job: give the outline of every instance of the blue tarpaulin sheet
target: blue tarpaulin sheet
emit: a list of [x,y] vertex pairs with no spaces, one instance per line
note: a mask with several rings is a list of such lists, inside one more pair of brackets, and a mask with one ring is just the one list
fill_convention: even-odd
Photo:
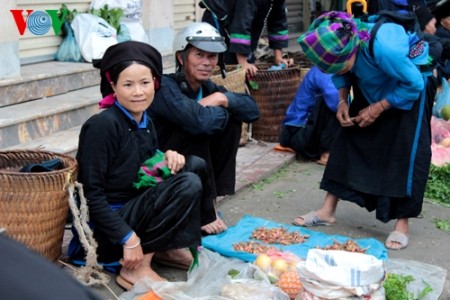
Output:
[[[206,248],[225,256],[237,258],[249,262],[253,262],[257,255],[251,253],[234,251],[233,246],[235,243],[252,241],[257,242],[262,242],[250,238],[254,230],[260,227],[269,229],[282,227],[290,232],[297,231],[302,235],[311,235],[304,243],[283,246],[278,244],[271,245],[283,251],[287,251],[292,253],[305,260],[309,249],[320,247],[321,248],[332,245],[336,241],[344,244],[350,238],[342,235],[331,235],[301,227],[279,223],[272,221],[248,215],[244,215],[235,226],[230,227],[224,232],[220,234],[207,236],[202,239],[202,245]],[[362,248],[367,249],[366,254],[372,255],[379,259],[385,260],[388,258],[387,251],[383,243],[373,238],[367,238],[363,239],[352,239]]]

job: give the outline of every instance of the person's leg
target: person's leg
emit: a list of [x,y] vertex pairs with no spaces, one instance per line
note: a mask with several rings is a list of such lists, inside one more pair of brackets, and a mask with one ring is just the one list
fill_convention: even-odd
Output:
[[311,212],[306,215],[300,216],[294,219],[294,224],[298,226],[302,226],[309,227],[307,226],[328,225],[333,224],[336,222],[335,218],[335,214],[338,202],[338,197],[331,193],[327,192],[322,205],[317,211]]

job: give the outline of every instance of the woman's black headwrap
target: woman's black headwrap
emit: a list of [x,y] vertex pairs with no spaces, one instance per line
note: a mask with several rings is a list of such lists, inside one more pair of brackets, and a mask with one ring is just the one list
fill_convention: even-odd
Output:
[[162,57],[159,51],[150,45],[149,44],[137,41],[124,41],[109,47],[105,52],[102,59],[93,62],[93,66],[100,69],[101,82],[100,86],[100,90],[104,99],[101,101],[111,102],[105,98],[113,98],[114,91],[111,86],[111,82],[109,74],[109,71],[118,64],[127,61],[139,61],[150,67],[155,78],[155,89],[159,88],[159,85],[163,71],[162,64]]

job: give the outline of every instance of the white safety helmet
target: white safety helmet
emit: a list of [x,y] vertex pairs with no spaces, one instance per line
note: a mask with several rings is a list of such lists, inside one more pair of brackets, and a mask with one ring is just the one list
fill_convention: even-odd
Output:
[[207,23],[203,22],[194,22],[181,29],[177,34],[174,39],[173,46],[173,50],[175,54],[179,51],[185,50],[189,44],[201,50],[213,53],[220,53],[225,52],[227,48],[224,37],[222,37],[216,28]]

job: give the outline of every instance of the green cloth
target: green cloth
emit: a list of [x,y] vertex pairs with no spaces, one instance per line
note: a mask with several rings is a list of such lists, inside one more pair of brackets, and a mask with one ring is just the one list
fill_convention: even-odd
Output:
[[137,189],[148,187],[154,187],[158,185],[158,184],[171,176],[171,170],[167,166],[164,159],[164,153],[158,150],[157,150],[156,154],[152,157],[146,160],[140,168],[138,172],[138,177],[140,181],[133,183],[133,187]]

